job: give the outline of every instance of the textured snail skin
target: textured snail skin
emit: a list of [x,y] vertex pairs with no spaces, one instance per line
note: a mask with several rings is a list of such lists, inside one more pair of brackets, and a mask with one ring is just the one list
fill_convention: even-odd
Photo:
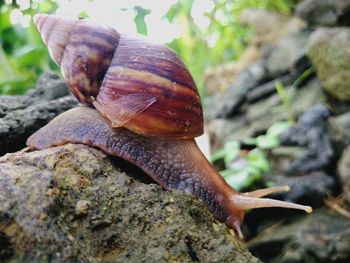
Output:
[[[132,132],[124,128],[113,129],[95,109],[85,107],[70,110],[57,117],[46,126],[39,130],[28,139],[27,145],[33,148],[39,149],[43,149],[68,143],[79,143],[89,145],[98,148],[111,155],[120,157],[127,160],[139,167],[152,177],[155,181],[166,189],[171,190],[178,190],[192,194],[202,200],[220,221],[224,221],[233,214],[235,215],[235,211],[231,211],[226,202],[232,194],[237,193],[234,189],[228,186],[221,176],[214,177],[209,174],[213,172],[213,169],[201,152],[193,139],[179,140],[160,139],[152,137],[146,137]],[[241,222],[243,214],[239,213],[236,215]],[[229,224],[238,224],[234,222]]]
[[300,209],[310,212],[312,208],[286,202],[260,197],[273,192],[289,190],[284,187],[269,188],[241,194],[227,184],[223,178],[213,168],[204,156],[193,139],[175,140],[164,138],[146,137],[132,132],[124,128],[112,128],[108,121],[102,117],[100,113],[94,109],[86,107],[72,109],[62,114],[28,138],[27,145],[36,149],[44,149],[69,143],[79,143],[98,148],[111,155],[123,158],[142,169],[159,184],[167,190],[179,190],[193,195],[203,201],[218,220],[225,223],[229,228],[234,229],[239,236],[243,237],[240,227],[244,217],[244,209],[259,207],[282,207]]
[[55,63],[59,65],[71,91],[83,104],[92,105],[106,117],[110,120],[113,127],[125,127],[137,133],[149,136],[158,136],[176,138],[194,138],[203,133],[203,113],[199,95],[192,77],[187,68],[174,52],[164,46],[153,43],[145,39],[121,34],[111,28],[86,20],[78,20],[66,19],[51,15],[39,14],[34,17],[34,21]]

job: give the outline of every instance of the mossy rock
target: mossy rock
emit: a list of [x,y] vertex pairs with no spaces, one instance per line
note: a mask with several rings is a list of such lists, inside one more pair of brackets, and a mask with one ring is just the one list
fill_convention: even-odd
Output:
[[[12,153],[0,158],[0,254],[1,262],[190,262],[194,261],[207,262],[259,262],[248,251],[243,243],[230,234],[226,226],[216,221],[202,203],[190,196],[180,192],[167,192],[154,183],[148,184],[127,175],[118,168],[124,161],[109,157],[100,151],[83,145],[67,145],[40,151]],[[133,174],[133,167],[128,173]]]
[[308,55],[316,69],[317,75],[321,81],[322,84],[327,92],[339,100],[344,101],[350,101],[350,28],[318,28],[311,36],[309,43]]

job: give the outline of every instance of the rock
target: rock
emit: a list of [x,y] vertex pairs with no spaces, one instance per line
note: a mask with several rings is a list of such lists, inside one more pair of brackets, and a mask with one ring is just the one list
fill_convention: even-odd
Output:
[[242,55],[239,60],[214,67],[206,70],[204,77],[204,82],[205,88],[207,95],[213,95],[221,93],[226,91],[239,75],[241,73],[246,69],[255,63],[259,60],[261,56],[261,52],[259,48],[252,45],[247,47],[245,51]]
[[29,91],[25,96],[0,96],[0,155],[18,150],[24,147],[27,137],[52,119],[57,115],[65,111],[78,105],[78,101],[69,94],[67,86],[63,81],[59,80],[57,75],[52,73],[47,73],[42,75],[37,84],[36,89]]
[[256,38],[255,42],[259,42],[260,46],[268,44],[273,44],[277,43],[282,39],[288,35],[299,31],[305,28],[305,22],[300,19],[299,18],[275,12],[262,9],[248,9],[243,11],[239,18],[242,24],[250,26],[254,31]]
[[290,114],[293,118],[297,118],[307,111],[313,106],[319,104],[325,103],[324,95],[322,91],[320,81],[316,78],[312,78],[294,92],[294,96],[292,92],[292,95],[290,105],[288,110],[288,105],[286,110],[291,112]]
[[257,86],[253,89],[249,90],[247,96],[247,101],[251,104],[262,99],[267,97],[275,93],[276,93],[276,83],[277,81],[281,82],[284,86],[288,86],[294,82],[295,76],[290,74],[286,74],[277,78]]
[[299,203],[312,206],[313,208],[318,207],[324,205],[324,199],[330,196],[335,192],[336,184],[334,177],[332,177],[323,172],[316,172],[301,176],[290,177],[282,176],[270,176],[268,182],[274,182],[275,185],[287,185],[291,187],[291,191],[286,193],[275,194],[276,197],[283,200],[296,203]]
[[250,136],[255,136],[258,134],[264,133],[272,124],[278,121],[285,120],[288,116],[286,110],[276,110],[281,104],[280,96],[277,94],[273,94],[272,96],[268,97],[263,100],[260,100],[252,104],[247,107],[246,117],[249,124],[249,132]]
[[265,70],[263,64],[257,63],[251,67],[240,74],[232,86],[230,86],[226,92],[222,94],[218,94],[207,100],[206,104],[206,108],[210,109],[210,111],[205,112],[205,117],[210,120],[214,118],[226,118],[231,117],[235,115],[240,112],[240,106],[245,102],[248,91],[255,87],[262,81],[265,76]]
[[303,30],[289,35],[285,37],[278,43],[272,47],[272,52],[268,56],[266,60],[266,65],[269,76],[278,76],[284,73],[289,71],[293,71],[297,64],[305,58],[307,50],[307,44],[310,34],[307,30]]
[[344,185],[349,181],[350,181],[350,146],[348,146],[343,152],[341,157],[339,161],[337,166],[340,178],[341,184]]
[[238,140],[240,141],[246,139],[249,135],[246,120],[243,116],[238,116],[231,119],[215,119],[211,121],[206,126],[206,130],[210,136],[210,144],[213,153],[216,150],[224,146],[223,145],[227,142],[231,140]]
[[298,220],[295,217],[284,220],[283,224],[279,223],[272,226],[255,238],[249,241],[248,245],[252,253],[263,261],[272,263],[276,262],[280,263],[303,262],[349,262],[350,258],[350,220],[334,211],[327,209],[321,209],[309,215]]
[[[207,93],[211,95],[227,90],[239,77],[243,72],[256,64],[259,64],[265,55],[264,50],[274,50],[275,45],[286,36],[300,31],[305,28],[305,22],[298,18],[270,11],[258,9],[249,9],[242,12],[240,16],[240,20],[242,24],[247,25],[252,28],[255,34],[251,42],[237,61],[232,62],[207,70],[204,77],[204,82]],[[281,62],[277,63],[281,66]]]
[[270,163],[271,169],[272,170],[274,174],[283,174],[290,166],[293,162],[301,156],[306,154],[307,150],[307,148],[306,147],[294,146],[288,146],[280,145],[270,150],[268,154],[268,159]]
[[319,104],[312,107],[299,118],[298,122],[295,126],[290,128],[279,137],[282,145],[291,145],[306,146],[307,150],[305,154],[295,160],[285,172],[289,175],[307,173],[313,171],[319,171],[326,168],[333,161],[334,153],[329,136],[326,134],[325,123],[330,115],[329,111],[323,104]]
[[[247,250],[244,245],[230,234],[226,226],[216,221],[201,202],[184,193],[164,191],[161,187],[154,184],[145,184],[123,173],[118,167],[124,162],[118,158],[112,159],[100,151],[83,145],[69,144],[41,151],[11,153],[0,158],[0,253],[2,261],[11,262],[182,262],[200,261],[205,262],[259,262]],[[135,169],[131,175],[136,176]]]
[[327,128],[333,145],[334,145],[336,156],[340,156],[345,148],[349,145],[350,145],[350,112],[348,112],[337,116],[331,117],[328,124]]
[[[315,79],[311,79],[301,87],[297,89],[292,87],[285,87],[290,97],[288,105],[283,105],[279,95],[275,93],[266,98],[258,100],[253,103],[246,106],[246,115],[247,119],[245,123],[249,123],[249,128],[247,134],[250,136],[255,136],[256,134],[260,134],[264,132],[276,122],[285,120],[289,118],[297,118],[312,106],[323,101],[322,91],[319,86],[319,82]],[[254,88],[248,95],[261,88],[270,87],[266,85]],[[271,81],[268,85],[272,85]]]
[[350,2],[347,0],[304,0],[297,5],[295,9],[295,15],[305,20],[311,25],[331,26],[340,25],[349,25],[350,19],[349,20],[350,8]]
[[[211,136],[212,145],[215,150],[226,142],[232,140],[237,140],[241,141],[247,138],[263,133],[276,122],[285,120],[290,117],[296,118],[313,105],[323,102],[323,96],[319,82],[316,78],[312,78],[299,88],[293,90],[289,87],[285,87],[291,96],[290,103],[286,108],[282,103],[278,94],[275,94],[274,82],[269,82],[263,85],[255,87],[247,93],[247,100],[242,106],[238,108],[240,113],[228,119],[223,118],[210,120],[206,126]],[[291,80],[290,75],[280,78],[283,82]],[[268,97],[265,95],[271,95]],[[211,110],[212,108],[206,108]]]
[[85,215],[87,214],[89,209],[91,206],[91,202],[86,200],[81,200],[77,201],[77,202],[75,206],[75,211],[77,215]]
[[350,77],[350,29],[346,28],[319,28],[314,32],[312,34],[308,46],[308,55],[316,69],[317,75],[321,81],[322,84],[327,92],[339,100],[350,102],[350,91],[349,87]]

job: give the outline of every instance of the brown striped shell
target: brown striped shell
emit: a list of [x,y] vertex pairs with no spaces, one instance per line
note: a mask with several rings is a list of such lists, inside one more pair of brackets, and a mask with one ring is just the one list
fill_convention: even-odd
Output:
[[199,95],[192,77],[187,68],[174,52],[165,47],[140,38],[120,34],[113,29],[87,20],[70,20],[51,15],[40,14],[34,17],[34,21],[44,41],[48,46],[50,54],[57,65],[59,65],[72,93],[84,104],[93,105],[110,121],[113,127],[125,127],[130,130],[144,135],[177,138],[193,138],[203,133],[203,114]]

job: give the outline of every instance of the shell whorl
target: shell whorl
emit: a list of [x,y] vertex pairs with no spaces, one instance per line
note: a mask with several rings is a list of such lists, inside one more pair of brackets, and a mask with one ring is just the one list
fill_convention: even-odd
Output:
[[50,55],[56,64],[60,66],[62,57],[66,46],[69,40],[71,34],[74,29],[77,22],[76,20],[64,19],[55,16],[51,16],[44,14],[38,14],[33,17],[34,22],[40,33],[45,44],[48,46]]
[[41,35],[43,40],[48,47],[50,54],[54,61],[61,69],[63,76],[67,81],[70,89],[80,102],[91,105],[93,100],[98,94],[100,87],[119,41],[120,36],[115,30],[87,20],[76,20],[63,18],[53,15],[38,14],[34,17],[34,21]]
[[143,38],[121,35],[113,29],[87,20],[70,20],[51,15],[36,15],[35,21],[44,41],[47,45],[54,60],[60,67],[72,93],[83,103],[95,106],[105,117],[111,121],[113,127],[125,127],[137,133],[153,136],[161,136],[175,138],[193,138],[203,133],[203,114],[199,95],[192,77],[187,68],[174,52],[164,46],[150,42]]

